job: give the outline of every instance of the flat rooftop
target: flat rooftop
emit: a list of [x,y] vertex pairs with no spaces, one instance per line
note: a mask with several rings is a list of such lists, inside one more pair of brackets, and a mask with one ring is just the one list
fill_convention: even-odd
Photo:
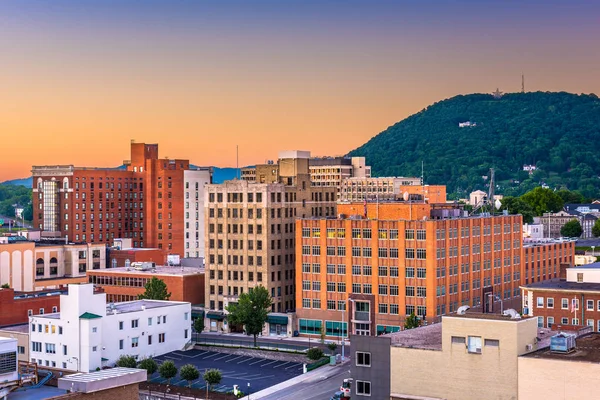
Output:
[[[152,309],[176,306],[185,303],[182,302],[153,300],[134,300],[134,301],[115,303],[107,303],[106,308],[106,315],[111,315],[116,309],[117,314],[135,312],[139,312],[145,309]],[[33,316],[37,318],[56,319],[60,319],[60,312],[52,313]]]
[[533,289],[568,291],[593,292],[600,292],[600,283],[588,283],[584,282],[582,283],[566,281],[559,278],[552,278],[554,279],[524,285],[521,287]]
[[518,322],[525,319],[532,318],[528,316],[521,316],[521,318],[511,318],[511,316],[498,313],[492,313],[470,312],[468,311],[464,314],[457,314],[455,313],[447,315],[442,316],[442,319],[447,318],[455,318],[478,319],[492,320],[503,321],[511,321]]
[[550,350],[550,347],[546,347],[531,353],[521,356],[523,357],[549,359],[568,361],[590,362],[599,363],[600,361],[600,333],[590,333],[576,339],[576,346],[575,351],[568,353],[563,353]]
[[127,267],[109,268],[101,270],[94,270],[88,271],[88,275],[118,275],[122,274],[133,275],[160,276],[181,276],[201,274],[205,274],[205,269],[197,267],[167,266],[156,266],[156,269],[141,270],[137,270],[131,267]]
[[20,325],[15,325],[3,327],[0,327],[0,331],[14,332],[19,333],[29,333],[29,324],[18,324]]
[[418,327],[419,328],[405,330],[385,335],[385,336],[390,337],[392,346],[421,349],[434,350],[442,351],[442,323],[436,323],[430,325]]
[[121,367],[87,373],[80,373],[66,376],[59,379],[58,384],[59,388],[67,389],[82,393],[92,393],[98,391],[110,389],[116,387],[143,382],[147,381],[147,370],[130,368],[122,368]]

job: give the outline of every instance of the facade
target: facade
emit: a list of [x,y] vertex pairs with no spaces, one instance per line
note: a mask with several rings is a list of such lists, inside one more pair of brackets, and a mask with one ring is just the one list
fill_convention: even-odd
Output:
[[3,390],[3,388],[13,385],[19,381],[17,357],[17,340],[10,338],[0,337],[0,396],[5,396],[9,393]]
[[[65,395],[63,399],[81,400],[93,397],[96,400],[114,399],[125,400],[139,400],[140,396],[139,389],[139,384],[147,381],[147,371],[142,369],[128,368],[122,368],[118,367],[113,369],[93,372],[85,374],[74,374],[65,376],[58,379],[58,388],[71,392]],[[63,396],[52,397],[53,400],[61,400]]]
[[138,359],[157,356],[176,350],[181,350],[191,341],[191,304],[182,302],[146,300],[119,303],[107,303],[105,293],[94,294],[92,284],[81,285],[69,285],[67,295],[61,295],[61,312],[57,313],[31,316],[29,320],[30,349],[31,361],[44,366],[84,372],[92,371],[105,366],[113,366],[120,355],[132,355]]
[[[366,216],[347,214],[350,218],[324,219],[302,219],[297,221],[296,232],[297,257],[296,262],[296,294],[298,330],[301,335],[319,335],[322,328],[329,337],[345,336],[349,324],[348,334],[374,335],[401,330],[406,316],[413,313],[428,322],[438,320],[443,315],[454,312],[461,306],[481,307],[488,312],[498,307],[519,308],[521,304],[519,286],[528,279],[538,281],[558,277],[561,264],[573,265],[574,243],[564,242],[524,246],[521,238],[522,220],[519,215],[461,217],[448,207],[438,209],[435,205],[390,203],[375,205],[369,202],[366,206]],[[339,205],[338,212],[343,213],[343,208]],[[363,213],[363,207],[358,207],[357,211]]]
[[0,284],[6,284],[18,291],[26,292],[49,289],[56,289],[69,283],[80,283],[86,281],[86,272],[90,270],[100,270],[106,268],[106,244],[79,244],[69,243],[65,244],[60,241],[30,242],[24,241],[10,244],[0,244]]
[[529,239],[543,239],[544,237],[544,225],[540,224],[524,224],[523,227],[523,237]]
[[577,217],[565,211],[560,211],[556,213],[544,213],[543,216],[538,217],[534,217],[534,223],[538,224],[542,224],[546,233],[546,237],[553,238],[558,238],[563,236],[560,232],[561,228],[569,221],[578,219]]
[[47,292],[48,291],[28,292],[15,292],[14,289],[8,288],[4,289],[0,289],[0,327],[10,325],[22,324],[27,323],[31,315],[58,312],[60,304],[60,299],[59,295],[64,292],[58,290]]
[[567,269],[562,277],[550,280],[523,285],[522,292],[523,310],[530,316],[537,318],[539,326],[550,328],[555,325],[582,325],[591,326],[595,332],[600,332],[600,262]]
[[33,192],[34,226],[56,236],[77,242],[110,243],[116,238],[133,238],[133,247],[163,248],[169,254],[185,255],[184,188],[184,171],[190,169],[188,160],[158,158],[158,145],[131,142],[131,159],[124,162],[126,168],[89,168],[70,165],[33,166]]
[[106,294],[107,302],[120,302],[137,300],[139,295],[144,294],[146,283],[154,277],[164,281],[171,296],[168,300],[188,302],[192,304],[204,304],[205,273],[203,269],[191,267],[180,267],[158,266],[153,269],[119,268],[113,268],[100,271],[89,271],[87,281],[102,289]]
[[208,318],[213,320],[206,324],[213,330],[234,330],[226,324],[224,311],[229,302],[236,302],[239,295],[258,285],[265,286],[273,298],[272,313],[285,313],[296,308],[294,291],[295,273],[295,218],[335,216],[336,212],[336,187],[312,187],[308,170],[308,158],[301,151],[288,155],[299,158],[285,158],[278,161],[278,183],[255,183],[242,180],[227,181],[222,184],[207,185],[205,189],[206,235],[206,268],[208,276],[206,280],[206,305]]
[[[435,203],[446,202],[446,190],[445,186],[433,186],[421,184],[421,178],[415,177],[384,177],[376,178],[372,177],[358,178],[343,178],[340,191],[339,201],[346,202],[360,202],[366,200],[374,200],[378,198],[381,201],[402,199],[405,192],[407,192],[411,195],[411,199],[421,199],[425,198],[428,202]],[[416,185],[420,189],[410,188]]]
[[197,167],[184,171],[185,193],[185,252],[181,255],[187,258],[195,258],[204,257],[204,230],[205,226],[204,221],[204,186],[212,183],[212,167],[207,167],[203,168]]
[[17,353],[18,361],[29,362],[30,358],[29,351],[29,326],[27,322],[23,324],[10,326],[0,328],[0,337],[4,338],[17,339]]

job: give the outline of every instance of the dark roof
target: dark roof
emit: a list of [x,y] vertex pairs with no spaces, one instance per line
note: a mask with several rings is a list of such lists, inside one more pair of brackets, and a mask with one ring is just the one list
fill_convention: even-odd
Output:
[[584,291],[600,291],[600,283],[585,283],[571,282],[557,278],[554,279],[538,282],[533,283],[522,286],[529,289],[551,290],[572,291],[586,292]]
[[580,337],[576,339],[576,347],[575,351],[568,353],[563,353],[550,350],[550,347],[546,347],[537,351],[525,355],[522,357],[552,359],[558,360],[569,361],[600,362],[600,333],[592,333]]

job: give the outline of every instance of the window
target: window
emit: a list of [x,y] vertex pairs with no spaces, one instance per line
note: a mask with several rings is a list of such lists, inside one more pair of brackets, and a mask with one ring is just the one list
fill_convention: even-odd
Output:
[[139,324],[139,320],[137,319],[131,321],[131,328],[137,328]]
[[370,396],[371,394],[371,383],[368,381],[361,381],[357,380],[356,383],[356,391],[357,395],[363,395]]
[[131,346],[133,348],[137,348],[139,344],[139,337],[134,337],[133,339],[132,337]]
[[165,341],[165,333],[160,333],[159,336],[159,340],[158,338],[159,343],[164,343]]
[[554,317],[547,317],[547,327],[551,329],[554,324]]
[[465,338],[463,337],[452,336],[451,339],[451,343],[454,344],[460,344],[464,345],[465,343]]
[[408,278],[413,278],[415,275],[415,269],[411,267],[407,267],[406,270],[405,277]]
[[499,340],[489,339],[485,339],[484,344],[487,347],[499,347]]
[[322,325],[322,320],[318,320],[300,319],[299,321],[299,325],[300,333],[311,334],[319,334],[321,333]]
[[544,298],[542,297],[537,297],[537,307],[539,308],[543,308],[544,306]]
[[119,321],[119,330],[123,330],[124,328],[124,323],[123,321]]
[[148,319],[148,326],[152,326],[152,319],[154,318],[150,317]]
[[544,317],[542,316],[538,316],[537,319],[538,320],[537,324],[538,328],[543,328],[544,326]]
[[121,339],[119,341],[119,350],[123,350],[124,348],[124,341],[125,340]]
[[564,298],[562,298],[561,301],[561,309],[568,309],[568,305],[569,305],[568,299]]
[[97,327],[93,327],[92,329],[92,333],[97,333]]
[[587,300],[587,308],[585,308],[589,311],[594,311],[594,300]]
[[356,354],[356,366],[366,367],[370,367],[371,365],[371,353],[367,352],[362,352],[358,351],[354,354]]
[[554,308],[554,298],[547,298],[547,308]]
[[468,352],[470,353],[481,354],[482,341],[480,336],[468,336]]
[[93,352],[96,352],[97,350],[97,346],[93,346],[92,349]]

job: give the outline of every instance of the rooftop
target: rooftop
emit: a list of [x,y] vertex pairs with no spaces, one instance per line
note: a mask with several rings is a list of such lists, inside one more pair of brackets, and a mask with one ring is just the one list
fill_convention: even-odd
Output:
[[147,377],[147,372],[141,369],[125,368],[114,368],[88,373],[80,373],[66,376],[58,379],[58,388],[73,390],[82,393],[89,393],[142,382],[146,381]]
[[527,319],[532,317],[525,316],[518,318],[513,318],[509,315],[505,315],[497,313],[468,312],[470,311],[466,310],[468,311],[464,314],[458,314],[454,313],[449,315],[444,315],[443,318],[455,318],[478,319],[492,320],[503,321],[512,321],[516,322]]
[[175,266],[156,266],[155,270],[150,269],[146,270],[137,270],[131,267],[108,268],[103,270],[96,270],[88,271],[89,274],[96,275],[118,275],[118,274],[158,276],[184,276],[188,275],[201,274],[205,273],[204,268]]
[[110,310],[117,310],[118,313],[137,312],[141,311],[144,309],[152,309],[157,308],[174,306],[179,305],[184,303],[182,302],[167,301],[153,300],[137,300],[133,301],[117,303],[111,303],[107,304],[107,315]]
[[[600,292],[600,283],[585,283],[571,282],[557,278],[553,279],[524,285],[522,287],[530,289],[552,290],[559,291],[599,292]],[[581,267],[575,267],[578,268],[583,268]]]
[[596,363],[600,362],[600,333],[591,333],[576,339],[576,347],[575,351],[568,353],[563,353],[550,350],[550,347],[546,347],[534,352],[526,354],[522,357],[536,358],[551,359],[567,361],[594,362]]
[[385,335],[391,338],[391,346],[433,350],[442,350],[442,324],[440,323],[433,324],[411,329],[405,330]]
[[29,333],[29,324],[18,324],[20,325],[15,325],[3,327],[0,328],[0,331],[4,331],[20,333]]

